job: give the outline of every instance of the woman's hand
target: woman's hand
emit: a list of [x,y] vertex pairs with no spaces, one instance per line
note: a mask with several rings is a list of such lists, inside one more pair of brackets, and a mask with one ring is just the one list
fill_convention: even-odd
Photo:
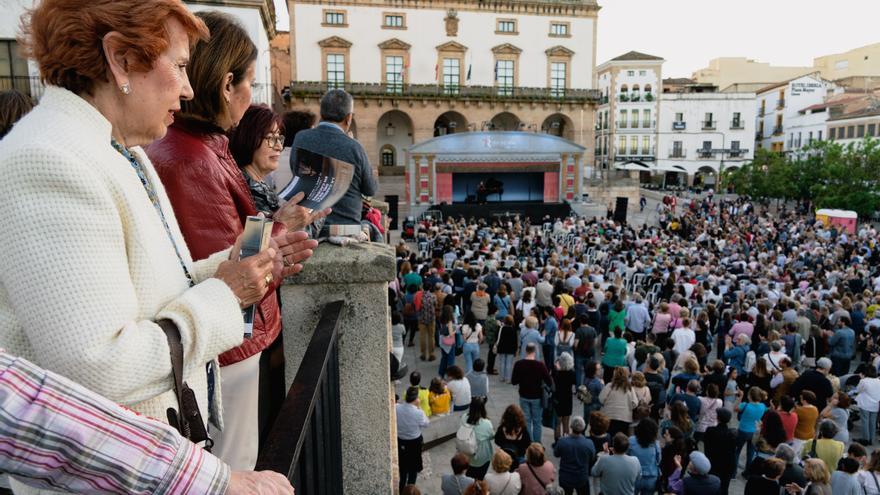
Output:
[[803,492],[803,490],[800,486],[795,483],[788,483],[785,487],[786,491],[791,495],[793,495],[798,494]]
[[277,251],[273,260],[273,265],[272,274],[274,278],[280,280],[287,277],[292,276],[302,271],[303,267],[301,263],[313,255],[313,251],[318,245],[317,241],[309,238],[308,234],[303,231],[291,231],[278,235],[270,239],[270,247]]
[[280,208],[276,212],[273,216],[273,220],[283,223],[289,232],[298,231],[302,231],[305,227],[330,214],[331,209],[327,208],[323,210],[314,212],[309,209],[299,205],[299,203],[304,197],[304,193],[300,192],[289,200]]
[[[220,264],[213,277],[221,280],[229,287],[238,299],[241,308],[245,308],[259,302],[265,294],[273,279],[272,269],[276,251],[272,247],[252,256],[239,261],[236,253],[235,260],[224,261]],[[234,247],[233,252],[239,252]]]
[[680,455],[675,455],[673,459],[675,467],[679,469],[682,467],[682,456]]

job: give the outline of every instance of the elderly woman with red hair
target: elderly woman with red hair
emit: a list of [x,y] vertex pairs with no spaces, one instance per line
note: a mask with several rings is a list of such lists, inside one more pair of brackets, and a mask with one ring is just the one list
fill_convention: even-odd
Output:
[[[24,20],[23,41],[48,87],[39,105],[19,122],[0,144],[0,251],[4,252],[0,283],[0,347],[40,364],[146,416],[167,422],[168,408],[180,408],[174,392],[169,344],[158,322],[165,319],[178,328],[183,346],[183,379],[194,391],[202,417],[221,422],[219,389],[209,398],[209,372],[218,355],[241,344],[244,330],[241,309],[262,300],[272,280],[297,273],[315,245],[299,232],[274,237],[273,248],[241,261],[232,241],[194,262],[161,181],[141,147],[163,136],[183,101],[194,97],[187,73],[191,44],[208,38],[208,28],[178,0],[41,0]],[[281,254],[295,263],[285,268]],[[219,475],[229,480],[228,466]],[[26,488],[16,483],[17,494]]]

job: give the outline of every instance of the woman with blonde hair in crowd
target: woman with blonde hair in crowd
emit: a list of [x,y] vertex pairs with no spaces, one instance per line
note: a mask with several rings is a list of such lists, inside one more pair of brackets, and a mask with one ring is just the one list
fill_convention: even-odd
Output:
[[[22,118],[0,144],[0,198],[4,220],[0,243],[5,256],[0,307],[0,348],[38,363],[146,416],[167,422],[169,408],[180,409],[174,390],[167,329],[176,328],[183,346],[183,379],[194,392],[202,420],[218,426],[235,420],[233,411],[222,414],[223,397],[219,387],[209,387],[209,371],[216,380],[216,356],[240,345],[245,331],[240,311],[274,294],[271,283],[298,272],[316,244],[303,233],[276,235],[271,249],[242,261],[233,247],[239,236],[200,254],[189,250],[163,184],[142,147],[164,136],[182,104],[195,96],[187,72],[191,46],[209,37],[207,26],[178,0],[122,0],[111,2],[42,0],[23,19],[23,46],[39,68],[47,88],[39,106]],[[241,449],[250,453],[257,443],[256,433]],[[207,428],[192,421],[190,432]]]
[[517,470],[521,480],[522,488],[520,492],[521,495],[545,495],[547,492],[546,487],[552,485],[556,478],[556,468],[546,457],[544,448],[540,443],[534,442],[528,448],[526,452],[526,462],[520,465]]
[[823,460],[816,458],[808,459],[804,462],[803,473],[807,481],[806,487],[801,487],[794,483],[789,483],[784,487],[790,495],[796,495],[800,494],[807,495],[832,495],[831,485],[830,484],[831,476],[828,468]]
[[647,381],[643,372],[636,371],[632,373],[631,384],[638,400],[638,405],[651,406],[651,395],[650,390],[647,386]]
[[521,487],[521,481],[519,473],[509,471],[513,461],[510,455],[501,449],[496,449],[491,462],[491,468],[485,476],[484,480],[488,486],[489,492],[493,495],[516,495],[520,493]]
[[633,419],[633,410],[638,404],[638,398],[630,383],[628,370],[624,367],[615,367],[610,385],[606,385],[600,394],[599,399],[603,406],[602,411],[610,420],[610,426],[608,431],[611,436],[619,432],[629,435],[629,426]]

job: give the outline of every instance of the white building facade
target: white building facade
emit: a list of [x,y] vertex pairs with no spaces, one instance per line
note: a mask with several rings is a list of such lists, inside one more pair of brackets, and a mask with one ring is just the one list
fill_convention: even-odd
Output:
[[16,38],[19,34],[21,17],[33,4],[33,0],[0,0],[0,28],[0,91],[12,89],[16,89],[37,99],[42,96],[43,86],[39,80],[39,70],[36,64],[23,58],[19,53],[19,45]]
[[[797,121],[801,110],[824,102],[826,97],[834,88],[833,84],[814,75],[806,75],[788,81],[768,86],[756,92],[756,129],[755,138],[756,148],[763,148],[776,152],[786,152],[786,145],[787,129],[792,123]],[[799,131],[803,137],[804,125],[810,127],[813,119],[802,119]]]
[[597,86],[602,96],[596,111],[595,169],[600,170],[610,169],[616,164],[635,162],[642,164],[653,164],[656,158],[656,137],[659,108],[659,97],[662,93],[662,58],[637,52],[630,52],[597,66]]
[[668,174],[686,174],[688,184],[708,185],[716,183],[718,174],[731,167],[738,167],[751,160],[754,155],[753,139],[755,131],[755,93],[744,93],[703,92],[699,93],[665,93],[661,95],[658,131],[658,157],[655,169],[666,174],[668,179],[683,183],[683,177]]
[[785,139],[784,152],[789,153],[797,153],[804,148],[809,146],[816,141],[821,141],[827,138],[827,122],[829,115],[829,103],[819,103],[802,109],[788,121],[788,125],[785,128]]

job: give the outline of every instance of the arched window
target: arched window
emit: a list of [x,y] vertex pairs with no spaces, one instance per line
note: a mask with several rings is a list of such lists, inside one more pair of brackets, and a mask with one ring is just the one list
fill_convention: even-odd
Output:
[[381,162],[383,166],[396,166],[395,159],[395,153],[393,147],[384,147],[381,152]]
[[638,84],[634,84],[632,89],[631,100],[634,101],[639,101],[640,97],[640,87]]

